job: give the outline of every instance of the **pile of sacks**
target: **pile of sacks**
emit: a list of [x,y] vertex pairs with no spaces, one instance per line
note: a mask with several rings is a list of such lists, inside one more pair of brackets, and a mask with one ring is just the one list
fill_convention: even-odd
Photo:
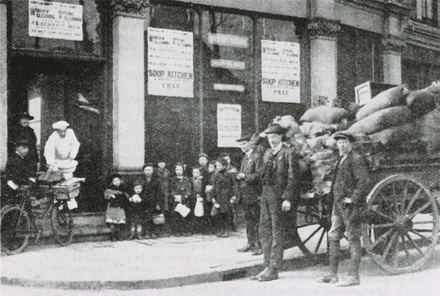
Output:
[[[337,152],[336,144],[331,135],[340,125],[334,122],[342,120],[339,115],[330,121],[328,117],[324,121],[314,116],[307,120],[315,120],[308,122],[304,122],[300,126],[291,115],[276,117],[273,121],[287,130],[284,136],[284,142],[289,145],[295,148],[300,158],[299,162],[302,176],[307,176],[311,174],[311,191],[303,192],[304,197],[312,197],[315,192],[322,195],[330,193],[331,189],[331,180],[329,179],[330,173],[337,161]],[[327,117],[334,111],[338,113],[340,108],[326,107],[317,107],[306,112],[312,113],[323,114]],[[302,180],[310,183],[310,180]],[[303,186],[303,189],[310,189]]]
[[414,140],[420,140],[424,142],[429,153],[433,153],[440,152],[440,84],[438,81],[433,83],[428,87],[420,90],[412,91],[408,91],[404,85],[397,86],[380,93],[359,109],[356,113],[356,120],[347,130],[347,132],[356,135],[367,135],[371,140],[381,142],[382,144],[391,146],[398,145],[404,142]]

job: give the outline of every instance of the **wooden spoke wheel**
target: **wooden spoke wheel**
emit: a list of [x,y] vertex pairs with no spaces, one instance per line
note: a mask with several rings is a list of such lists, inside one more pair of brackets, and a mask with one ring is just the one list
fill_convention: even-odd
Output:
[[367,209],[366,222],[363,228],[363,240],[366,252],[372,259],[377,264],[383,269],[393,274],[397,274],[416,271],[429,261],[436,246],[439,234],[439,228],[438,205],[428,189],[419,181],[406,175],[394,175],[386,178],[377,184],[367,197]]
[[321,197],[317,197],[309,200],[303,199],[296,210],[296,224],[295,228],[296,244],[306,256],[315,256],[327,253],[328,247],[328,242],[327,235],[331,225],[331,209],[332,202],[328,196]]

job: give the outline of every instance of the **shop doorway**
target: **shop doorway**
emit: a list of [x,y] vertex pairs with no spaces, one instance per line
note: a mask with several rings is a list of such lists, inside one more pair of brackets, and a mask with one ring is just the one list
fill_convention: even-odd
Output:
[[37,146],[40,158],[40,170],[45,170],[44,149],[45,144],[52,131],[52,123],[64,119],[69,123],[81,144],[80,150],[77,159],[79,163],[75,176],[86,178],[79,200],[79,211],[100,211],[104,207],[101,200],[102,186],[101,178],[103,171],[103,127],[104,93],[103,88],[104,68],[102,63],[71,61],[57,59],[15,58],[10,64],[8,107],[10,133],[17,122],[15,115],[27,110],[35,119],[30,122],[37,136]]

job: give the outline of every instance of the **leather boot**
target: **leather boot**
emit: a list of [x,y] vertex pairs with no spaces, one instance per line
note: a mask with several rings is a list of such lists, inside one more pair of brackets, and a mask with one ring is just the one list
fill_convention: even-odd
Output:
[[268,272],[269,268],[270,267],[265,267],[261,272],[256,275],[252,275],[251,278],[251,280],[259,280],[262,275]]
[[239,249],[237,249],[237,252],[248,252],[252,250],[253,245],[249,243],[246,243],[248,244],[243,247]]
[[255,245],[254,250],[253,248],[252,255],[254,256],[258,256],[263,254],[263,252],[262,247],[260,242],[257,242]]
[[267,272],[260,276],[261,277],[257,280],[260,282],[265,282],[275,280],[279,279],[278,278],[278,273],[277,269],[273,268],[269,268]]
[[344,287],[355,286],[360,284],[359,269],[360,269],[361,257],[361,245],[360,241],[356,241],[354,242],[350,242],[350,255],[351,255],[349,271],[348,276],[342,280],[336,285],[339,287]]
[[337,276],[338,270],[339,260],[340,246],[340,242],[338,241],[330,241],[329,244],[329,265],[330,271],[326,274],[322,276],[317,278],[317,282],[322,283],[334,283],[338,282],[338,274]]

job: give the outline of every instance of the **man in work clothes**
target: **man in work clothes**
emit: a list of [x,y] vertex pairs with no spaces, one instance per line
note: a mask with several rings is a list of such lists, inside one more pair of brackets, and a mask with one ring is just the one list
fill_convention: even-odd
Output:
[[242,150],[245,154],[242,160],[242,163],[237,178],[240,190],[240,202],[242,203],[245,216],[247,235],[247,244],[243,247],[237,250],[239,252],[247,252],[252,251],[252,255],[262,255],[262,249],[258,234],[260,214],[259,197],[261,195],[260,174],[260,170],[262,166],[262,154],[255,150],[252,143],[250,144],[251,135],[246,135],[236,141],[239,143]]
[[[352,286],[360,284],[359,271],[361,259],[361,217],[366,205],[366,197],[369,191],[370,181],[368,168],[364,158],[354,150],[352,143],[354,139],[351,135],[344,132],[339,132],[334,135],[339,152],[340,157],[336,167],[335,177],[333,182],[332,191],[334,201],[331,220],[332,224],[328,234],[330,258],[330,272],[316,280],[323,283],[336,283],[340,287]],[[340,240],[346,230],[349,243],[351,258],[348,277],[338,282],[338,268],[340,248]]]
[[299,166],[297,157],[290,148],[282,143],[282,139],[284,130],[279,124],[273,123],[265,131],[271,148],[266,151],[263,160],[263,167],[261,171],[262,192],[261,199],[260,225],[259,232],[263,248],[264,260],[264,270],[257,275],[251,278],[263,282],[278,279],[278,271],[280,268],[283,260],[284,244],[284,237],[285,235],[283,213],[291,210],[293,202],[298,193],[298,180]]

